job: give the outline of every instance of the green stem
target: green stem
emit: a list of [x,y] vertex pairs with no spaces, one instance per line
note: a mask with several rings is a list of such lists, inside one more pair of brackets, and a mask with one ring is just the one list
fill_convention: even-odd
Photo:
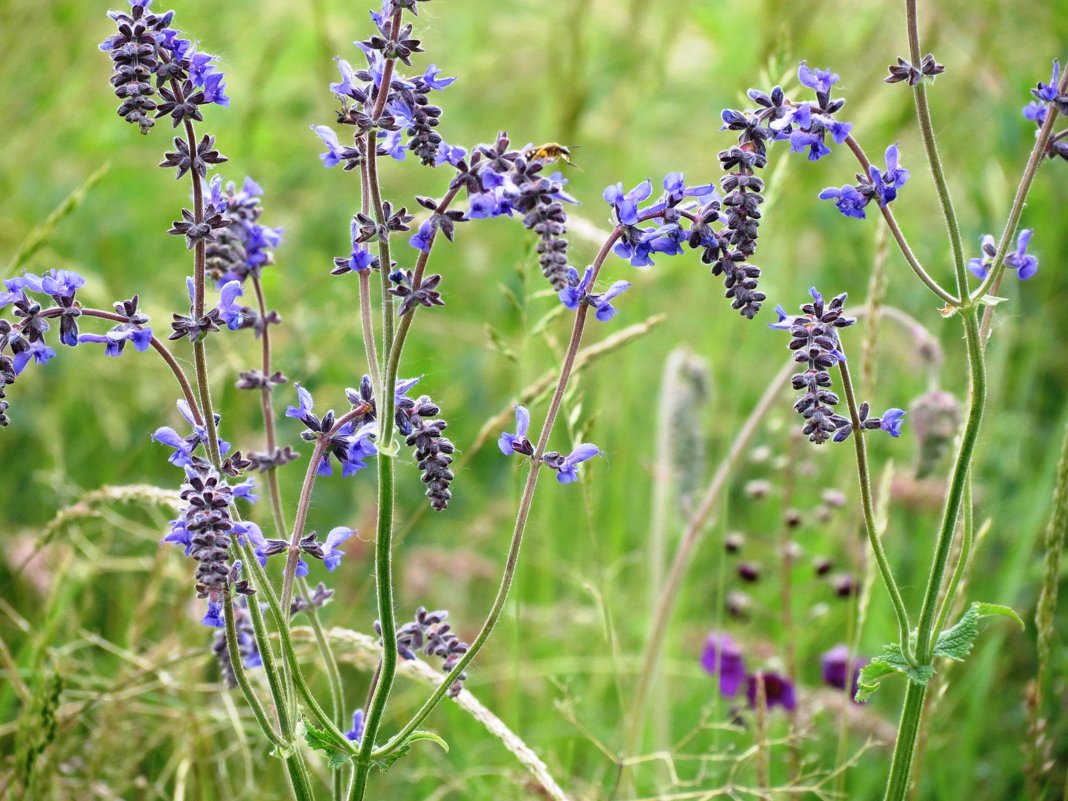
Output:
[[911,764],[919,732],[927,688],[926,685],[908,681],[898,732],[897,742],[893,756],[884,801],[902,801],[907,797],[911,776]]
[[[949,236],[955,274],[957,295],[962,300],[968,297],[968,282],[959,224],[938,150],[934,128],[927,99],[927,86],[922,80],[913,87],[917,119],[928,162]],[[917,65],[921,63],[921,54],[918,31],[917,0],[906,0],[906,22],[911,62]]]
[[968,355],[970,381],[968,414],[959,449],[953,468],[941,525],[917,630],[917,657],[921,664],[927,664],[931,657],[933,638],[937,635],[934,626],[940,591],[949,559],[952,542],[969,470],[983,415],[986,397],[986,378],[985,359],[980,341],[977,314],[974,308],[961,310]]
[[227,651],[235,678],[252,712],[265,736],[278,748],[288,748],[287,741],[277,733],[270,722],[264,709],[246,675],[239,648],[234,611],[229,592],[224,593],[223,601]]
[[[946,290],[926,271],[912,250],[889,205],[886,204],[880,207],[881,214],[907,262],[923,283],[937,296],[951,306],[961,306],[961,301]],[[861,166],[864,176],[869,174],[871,163],[866,154],[857,141],[851,136],[847,136],[846,143]]]
[[292,789],[297,801],[314,801],[314,794],[311,787],[310,776],[303,758],[299,752],[295,752],[293,756],[288,757],[285,762],[290,776]]
[[956,565],[948,586],[941,599],[941,607],[933,631],[937,633],[944,629],[959,587],[967,569],[971,554],[974,538],[974,514],[972,494],[972,484],[971,471],[966,475],[965,492],[962,511],[963,527],[961,545]]
[[[1014,198],[1009,215],[997,246],[996,255],[986,277],[971,297],[972,301],[976,302],[988,293],[996,295],[999,290],[1004,273],[1004,263],[1009,247],[1009,242],[1015,233],[1025,205],[1025,201],[1039,167],[1044,157],[1058,114],[1057,106],[1051,103],[1046,106],[1047,116],[1039,131]],[[986,308],[982,321],[981,340],[985,343],[988,337],[994,309],[992,305]],[[1065,69],[1058,86],[1058,94],[1068,93],[1068,69]]]
[[[504,609],[514,577],[537,482],[541,458],[545,452],[572,372],[583,334],[588,307],[582,304],[577,311],[568,347],[560,373],[530,465],[519,505],[504,569],[498,591],[484,624],[464,655],[407,724],[383,746],[373,751],[371,757],[380,758],[390,754],[400,747],[436,707],[454,683],[487,642]],[[593,282],[622,231],[617,227],[602,246],[593,263]]]
[[870,473],[865,440],[857,402],[847,362],[841,359],[838,363],[853,430],[852,437],[854,444],[866,532],[883,582],[890,596],[897,620],[899,641],[906,656],[910,655],[909,633],[911,629],[907,610],[877,529]]
[[[394,460],[392,456],[380,452],[377,460],[379,484],[378,528],[376,536],[375,569],[379,619],[383,644],[383,653],[378,673],[379,677],[366,712],[364,733],[361,740],[350,797],[359,800],[364,796],[375,741],[395,675],[398,658],[394,601],[392,590],[391,544],[394,503]],[[388,408],[383,411],[385,421],[392,421],[392,403],[388,402],[382,405]],[[390,388],[383,399],[392,399],[394,395]],[[392,425],[383,424],[383,428],[392,429]]]

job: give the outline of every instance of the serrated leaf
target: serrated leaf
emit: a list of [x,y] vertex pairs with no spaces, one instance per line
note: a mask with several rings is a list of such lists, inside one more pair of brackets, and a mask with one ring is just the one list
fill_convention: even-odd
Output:
[[425,730],[414,730],[405,741],[398,746],[396,750],[380,759],[373,761],[372,765],[383,773],[387,771],[402,757],[410,751],[413,743],[424,740],[432,742],[439,746],[447,753],[449,749],[447,742],[435,733]]
[[372,761],[372,767],[383,773],[387,772],[396,762],[410,751],[411,747],[408,740],[394,751],[380,759]]
[[349,763],[352,757],[351,752],[341,746],[335,737],[325,729],[319,729],[304,720],[304,737],[309,746],[314,750],[324,753],[327,758],[328,766],[332,769],[338,769]]
[[939,634],[934,651],[934,656],[941,656],[958,661],[965,659],[971,652],[975,640],[978,635],[978,619],[995,616],[1007,617],[1015,621],[1024,629],[1025,624],[1016,612],[1007,606],[981,602],[972,602],[956,625]]
[[932,666],[916,666],[907,660],[899,644],[885,645],[881,654],[873,658],[869,664],[861,669],[858,679],[858,688],[855,698],[859,703],[865,701],[878,690],[880,678],[893,673],[900,673],[913,682],[925,686],[936,672]]
[[939,634],[933,653],[934,656],[940,656],[957,661],[963,661],[971,652],[974,641],[978,634],[978,611],[975,604],[971,604],[966,610],[959,621],[955,625]]

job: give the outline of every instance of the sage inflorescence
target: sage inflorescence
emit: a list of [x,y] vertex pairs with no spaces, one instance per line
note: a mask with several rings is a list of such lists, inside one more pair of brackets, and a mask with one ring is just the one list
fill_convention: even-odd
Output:
[[[807,693],[792,643],[791,570],[799,563],[827,596],[866,606],[869,583],[844,557],[806,556],[805,527],[828,524],[846,498],[829,484],[818,484],[812,505],[793,486],[805,478],[804,445],[850,442],[855,454],[861,512],[877,572],[891,601],[899,638],[869,660],[853,641],[830,648],[818,659],[821,682],[860,702],[894,673],[909,682],[885,798],[906,798],[929,684],[942,660],[967,658],[983,616],[1015,614],[1004,607],[976,602],[950,623],[974,542],[972,461],[986,402],[985,346],[997,291],[1007,269],[1023,282],[1039,274],[1033,228],[1020,228],[1027,193],[1043,160],[1068,157],[1068,131],[1054,129],[1068,110],[1068,78],[1055,60],[1050,81],[1038,83],[1022,115],[1037,126],[1035,147],[1000,237],[983,235],[978,256],[967,258],[937,147],[926,90],[947,67],[919,49],[915,0],[908,0],[909,57],[899,56],[884,82],[910,88],[953,255],[951,288],[923,267],[893,215],[914,182],[899,142],[880,144],[881,164],[870,160],[837,92],[840,74],[801,61],[787,86],[747,90],[748,107],[720,109],[718,137],[729,142],[695,181],[674,168],[662,177],[613,181],[591,206],[611,227],[595,256],[579,262],[583,244],[568,237],[579,198],[557,163],[571,164],[570,149],[557,144],[516,146],[507,131],[489,128],[484,142],[458,143],[447,135],[454,76],[426,58],[416,19],[427,0],[383,0],[354,51],[336,58],[337,79],[323,87],[337,113],[312,125],[323,164],[358,202],[337,219],[338,255],[320,266],[353,301],[364,358],[346,389],[321,387],[311,365],[284,391],[291,402],[276,421],[276,393],[292,381],[275,363],[272,335],[284,318],[268,304],[264,281],[283,244],[283,230],[268,223],[264,189],[251,178],[228,180],[219,170],[228,160],[206,125],[231,105],[221,61],[175,27],[175,13],[153,11],[152,0],[130,0],[130,9],[109,12],[114,31],[99,47],[110,58],[118,115],[148,136],[161,120],[169,130],[159,165],[188,187],[189,209],[176,204],[168,234],[190,266],[172,275],[182,301],[162,342],[136,293],[126,293],[107,311],[82,305],[85,277],[64,268],[3,279],[0,305],[0,427],[10,424],[8,391],[30,366],[51,362],[59,347],[104,346],[104,356],[155,352],[177,381],[176,421],[150,433],[175,468],[176,514],[162,540],[186,554],[199,622],[215,631],[203,649],[228,687],[239,688],[264,738],[284,764],[295,799],[313,799],[317,775],[306,762],[323,756],[335,799],[365,799],[372,768],[387,769],[420,739],[438,739],[421,728],[443,698],[464,700],[469,669],[505,611],[542,467],[561,484],[588,482],[606,467],[602,448],[588,441],[572,391],[590,316],[610,331],[638,305],[632,270],[686,254],[721,279],[731,310],[752,321],[772,290],[754,259],[766,227],[766,174],[776,146],[819,163],[836,148],[859,163],[854,181],[818,193],[851,221],[881,216],[912,272],[963,326],[970,390],[966,409],[935,384],[911,406],[921,480],[952,458],[926,591],[919,611],[906,607],[890,556],[898,546],[883,498],[877,507],[867,433],[902,436],[906,412],[893,406],[877,417],[857,392],[842,336],[861,314],[878,315],[883,298],[847,310],[845,291],[827,299],[814,287],[797,315],[776,304],[772,329],[785,331],[800,430],[790,430],[781,488],[765,475],[744,484],[746,504],[782,502],[776,515],[778,573],[749,552],[757,537],[734,530],[724,536],[720,559],[734,558],[731,589],[715,601],[739,626],[752,620],[764,589],[778,581],[785,647],[781,658],[717,627],[704,642],[699,665],[716,680],[734,723],[755,720],[757,758],[763,760],[768,712],[780,708],[794,733]],[[463,448],[479,446],[449,422],[469,410],[440,403],[444,370],[416,376],[404,348],[423,318],[447,321],[451,293],[460,293],[467,277],[429,267],[444,243],[475,236],[484,219],[517,218],[529,241],[542,297],[569,329],[554,379],[517,398],[514,425],[496,435],[499,451],[525,473],[496,597],[480,626],[461,636],[444,612],[418,606],[413,619],[398,626],[394,556],[398,494],[417,486],[437,513],[464,502]],[[361,623],[377,632],[377,666],[362,705],[352,704],[320,615],[355,614],[332,601],[331,575],[373,573],[376,611]],[[706,526],[721,483],[704,503],[693,502],[690,476],[675,506],[690,521],[654,619],[616,780],[621,782],[642,739],[646,697],[689,553]],[[255,354],[230,380],[258,397],[263,439],[234,448],[240,430],[215,412],[209,354],[251,343]],[[374,483],[374,566],[355,567],[356,512],[310,524],[333,513],[313,505],[317,482],[350,479],[360,488]],[[422,703],[386,736],[399,661],[439,660],[439,680]],[[436,193],[389,198],[381,166],[387,158],[435,170]],[[294,618],[309,622],[331,694],[329,705],[316,698],[291,630]],[[707,392],[700,386],[666,416],[700,463],[706,452],[694,406],[705,406]],[[295,460],[307,464],[289,519],[277,473]],[[759,406],[738,450],[766,414]],[[557,488],[559,503],[579,503],[579,497]],[[865,394],[890,395],[895,390],[864,385]],[[848,351],[870,357],[867,341]],[[537,426],[530,410],[545,405]],[[570,437],[556,424],[564,412]]]

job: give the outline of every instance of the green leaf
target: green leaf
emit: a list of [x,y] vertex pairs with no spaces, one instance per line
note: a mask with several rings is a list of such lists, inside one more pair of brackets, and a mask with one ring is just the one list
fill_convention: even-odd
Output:
[[855,698],[859,703],[865,701],[878,691],[880,678],[894,673],[900,673],[913,682],[925,686],[934,674],[934,669],[931,665],[921,666],[914,665],[907,660],[899,644],[885,645],[882,653],[874,658],[868,665],[861,669],[858,679],[858,688]]
[[939,634],[933,655],[961,661],[969,655],[979,631],[978,622],[981,618],[997,616],[1006,617],[1016,621],[1022,629],[1026,625],[1016,612],[1007,606],[981,602],[972,602],[957,624]]
[[304,737],[309,746],[314,750],[322,752],[327,756],[328,766],[332,769],[338,769],[349,763],[353,755],[350,751],[341,745],[334,735],[324,729],[319,729],[311,725],[305,718],[304,723],[305,730]]
[[398,760],[410,751],[413,743],[423,740],[433,742],[448,753],[449,747],[445,740],[433,732],[422,730],[415,730],[405,741],[398,746],[396,750],[380,759],[373,761],[372,766],[384,773],[390,769]]
[[982,602],[975,602],[973,605],[977,607],[980,618],[996,616],[1001,616],[1009,618],[1017,622],[1023,631],[1026,627],[1025,622],[1014,610],[1007,606]]
[[962,661],[970,654],[974,641],[978,634],[978,611],[975,604],[971,604],[964,613],[958,623],[940,633],[937,639],[933,654],[957,661]]

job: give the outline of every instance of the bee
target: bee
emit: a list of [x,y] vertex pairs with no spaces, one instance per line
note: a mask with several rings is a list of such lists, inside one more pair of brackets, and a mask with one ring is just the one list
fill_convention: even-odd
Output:
[[571,159],[573,149],[555,142],[551,142],[536,146],[531,145],[524,149],[523,153],[526,160],[540,160],[548,162],[560,160],[571,166],[576,166]]

